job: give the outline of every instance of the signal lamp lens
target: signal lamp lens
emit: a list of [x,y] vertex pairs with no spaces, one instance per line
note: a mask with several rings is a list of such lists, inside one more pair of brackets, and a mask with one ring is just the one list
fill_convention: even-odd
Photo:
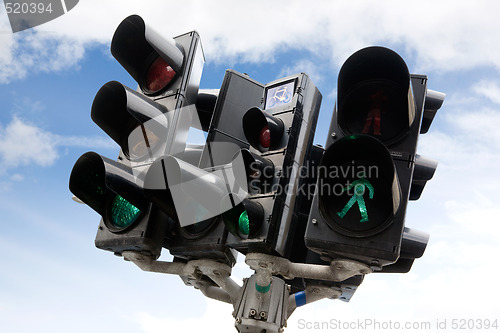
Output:
[[240,233],[246,236],[249,235],[250,229],[250,223],[247,211],[245,210],[239,217],[238,224]]
[[210,227],[211,227],[213,223],[213,219],[206,219],[206,220],[192,224],[182,228],[182,230],[188,234],[188,236],[198,236],[204,232]]
[[151,129],[142,124],[131,132],[128,139],[129,149],[129,156],[131,160],[139,160],[152,155],[156,146],[160,141],[160,137]]
[[141,211],[125,199],[119,195],[116,195],[111,205],[111,215],[110,213],[111,226],[118,231],[124,230],[134,223],[140,215]]
[[262,148],[266,149],[270,148],[271,138],[271,134],[270,129],[268,125],[267,125],[262,128],[262,129],[259,136],[259,143]]
[[172,81],[176,74],[176,73],[166,61],[162,57],[157,57],[150,67],[146,76],[146,88],[149,93],[153,94],[158,92],[166,87]]

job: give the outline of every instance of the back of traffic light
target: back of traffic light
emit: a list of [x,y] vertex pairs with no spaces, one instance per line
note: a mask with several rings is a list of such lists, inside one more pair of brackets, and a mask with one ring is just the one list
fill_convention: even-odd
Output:
[[[369,47],[354,53],[344,64],[339,72],[337,104],[333,114],[327,146],[319,168],[317,185],[305,237],[306,247],[318,253],[327,261],[343,258],[352,259],[367,265],[376,271],[396,262],[402,252],[409,261],[422,255],[428,238],[420,235],[413,237],[416,233],[409,229],[403,234],[406,209],[412,182],[417,193],[418,182],[428,181],[434,172],[419,166],[420,176],[414,179],[417,143],[424,114],[433,116],[441,103],[427,103],[426,96],[427,77],[420,75],[411,75],[403,59],[393,51],[380,47]],[[406,240],[418,238],[419,245],[415,251],[407,249],[412,242]],[[424,111],[424,104],[434,104],[428,110]],[[436,164],[426,163],[431,169]]]

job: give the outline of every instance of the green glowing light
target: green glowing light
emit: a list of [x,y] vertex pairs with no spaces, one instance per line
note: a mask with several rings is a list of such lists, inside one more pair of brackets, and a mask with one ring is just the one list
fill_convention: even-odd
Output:
[[239,225],[239,231],[244,235],[249,235],[250,229],[250,223],[247,211],[245,210],[239,217],[238,223]]
[[364,178],[360,178],[352,183],[349,187],[344,188],[342,192],[350,190],[354,187],[354,192],[347,204],[344,207],[341,212],[336,213],[340,218],[344,218],[344,217],[354,204],[357,203],[361,216],[360,222],[369,222],[367,207],[365,201],[363,197],[365,193],[367,187],[369,191],[369,198],[373,200],[374,193],[374,189],[370,182]]
[[126,228],[132,224],[137,219],[141,212],[138,208],[133,205],[121,196],[117,195],[114,199],[111,206],[111,220],[112,226],[118,229],[122,229]]

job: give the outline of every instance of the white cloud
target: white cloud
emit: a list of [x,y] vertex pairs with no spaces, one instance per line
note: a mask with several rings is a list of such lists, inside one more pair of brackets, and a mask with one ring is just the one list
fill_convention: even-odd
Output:
[[[102,137],[93,137],[62,136],[52,133],[23,120],[15,116],[4,128],[0,124],[0,164],[3,173],[10,169],[19,166],[35,165],[43,167],[51,166],[59,157],[58,147],[94,147],[109,148],[117,146],[110,139]],[[11,180],[18,181],[22,181],[22,175],[16,174],[11,176]]]
[[312,61],[307,59],[301,59],[296,61],[291,67],[286,67],[281,70],[279,77],[283,77],[299,73],[306,73],[315,84],[319,84],[325,79],[324,75],[324,71],[322,71],[320,66]]
[[482,80],[476,84],[473,88],[473,91],[477,94],[486,97],[496,104],[500,104],[500,86],[497,81],[491,80]]
[[[500,46],[495,39],[500,33],[500,24],[496,16],[500,3],[484,1],[423,1],[412,3],[391,0],[382,2],[364,1],[349,2],[341,1],[303,1],[271,2],[267,1],[237,2],[225,0],[215,1],[184,1],[176,6],[162,1],[121,1],[119,5],[112,1],[83,0],[66,15],[29,31],[12,35],[5,33],[0,36],[0,44],[3,51],[0,57],[0,82],[7,82],[22,77],[33,71],[56,71],[74,67],[83,57],[86,48],[93,45],[110,43],[114,30],[125,17],[134,13],[140,14],[148,23],[165,36],[174,36],[192,30],[198,30],[202,37],[206,57],[209,61],[229,63],[237,61],[264,62],[274,62],[275,52],[289,49],[306,50],[329,61],[337,66],[357,49],[369,45],[380,44],[397,46],[415,58],[416,70],[426,71],[431,70],[449,71],[491,65],[500,70]],[[0,28],[5,31],[10,30],[5,16]]]
[[[230,332],[235,331],[230,318],[232,310],[232,305],[208,299],[207,300],[207,311],[201,315],[198,313],[187,313],[182,318],[169,316],[161,317],[155,316],[151,314],[143,312],[138,312],[133,315],[132,320],[140,326],[142,332],[147,333],[164,333],[166,328],[171,332]],[[221,320],[224,316],[226,320]]]
[[482,80],[477,83],[472,84],[467,90],[469,97],[462,99],[460,91],[446,99],[436,116],[435,122],[439,122],[440,127],[432,126],[428,134],[422,135],[419,141],[419,152],[439,160],[441,165],[437,169],[443,168],[447,171],[463,172],[469,172],[469,177],[463,177],[462,181],[473,179],[489,177],[495,174],[496,167],[500,161],[500,133],[497,128],[500,123],[500,108],[491,107],[487,99],[500,102],[500,86],[497,81],[489,80]]
[[9,168],[32,163],[41,166],[49,166],[57,159],[58,155],[54,143],[55,138],[53,134],[45,131],[33,125],[26,123],[16,117],[4,129],[0,129],[0,164],[5,168]]
[[7,42],[7,47],[1,44],[3,50],[4,56],[0,58],[0,83],[8,83],[13,80],[17,80],[22,79],[33,73],[59,71],[75,67],[83,57],[85,49],[82,43],[71,39],[63,38],[55,38],[51,34],[35,33],[28,31],[21,36],[14,35],[13,39]]
[[21,174],[15,173],[17,174],[14,174],[9,178],[13,181],[19,182],[24,180],[24,176]]
[[[83,58],[86,48],[109,43],[114,30],[121,20],[131,13],[139,13],[164,35],[173,36],[196,28],[201,34],[207,59],[211,62],[250,61],[274,62],[276,52],[292,48],[303,49],[326,59],[337,66],[355,50],[366,45],[391,43],[406,51],[423,72],[432,69],[447,71],[485,66],[500,69],[500,45],[495,41],[500,32],[500,21],[496,18],[500,3],[481,1],[421,1],[413,3],[397,1],[309,1],[271,2],[256,1],[244,3],[231,1],[184,1],[175,6],[167,2],[123,0],[119,2],[83,0],[68,14],[33,31],[15,35],[0,33],[0,82],[9,82],[40,71],[60,71],[75,67]],[[476,94],[460,101],[447,99],[436,117],[443,126],[433,127],[420,141],[419,153],[441,161],[435,177],[431,180],[418,204],[431,202],[408,216],[412,227],[424,223],[433,227],[421,229],[431,233],[431,240],[423,258],[417,260],[410,275],[368,275],[350,304],[327,300],[298,309],[293,315],[285,332],[305,332],[296,325],[298,319],[321,320],[394,316],[396,320],[407,317],[425,320],[447,314],[465,317],[492,314],[497,307],[494,301],[500,296],[498,287],[490,277],[500,273],[494,264],[498,252],[498,204],[494,201],[497,196],[500,137],[497,127],[500,119],[498,110],[484,107],[485,101],[500,103],[500,86],[496,81],[486,80],[468,89]],[[0,126],[0,165],[3,169],[18,165],[50,166],[57,161],[61,147],[117,147],[110,139],[61,136],[15,117],[9,124]],[[230,305],[208,300],[205,314],[194,313],[184,316],[162,316],[145,312],[136,313],[129,318],[145,332],[184,331],[234,331]],[[319,78],[323,78],[322,68],[312,60],[295,59],[296,67],[283,69],[283,73],[305,71]],[[172,289],[165,302],[170,304],[183,297],[184,290]],[[234,270],[237,275],[249,276],[244,266]],[[24,175],[17,173],[10,177],[9,181],[22,181]],[[0,21],[0,30],[9,31],[8,23]],[[95,280],[102,285],[102,276],[96,274]]]

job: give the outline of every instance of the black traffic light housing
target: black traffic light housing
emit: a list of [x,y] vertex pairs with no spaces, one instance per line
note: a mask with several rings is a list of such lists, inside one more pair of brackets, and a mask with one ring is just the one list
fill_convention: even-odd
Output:
[[141,91],[145,94],[157,98],[165,97],[178,94],[184,98],[191,104],[195,103],[204,60],[203,53],[199,36],[195,31],[171,39],[163,37],[145,23],[139,15],[131,15],[122,21],[116,30],[111,43],[111,53],[118,61],[137,82]]
[[71,192],[102,216],[95,241],[96,248],[107,250],[119,255],[124,251],[138,251],[156,258],[160,255],[167,228],[167,216],[153,207],[144,197],[142,184],[133,174],[131,168],[120,163],[101,156],[93,152],[88,152],[78,159],[71,173],[69,185]]
[[170,217],[170,232],[166,237],[164,245],[174,256],[188,260],[206,258],[213,259],[227,264],[231,266],[235,264],[236,260],[235,254],[226,246],[227,231],[219,218],[220,205],[225,193],[225,184],[221,178],[173,156],[167,154],[157,159],[149,168],[145,176],[144,189],[145,197]]
[[[175,232],[175,216],[160,209],[147,198],[144,182],[148,169],[155,160],[166,154],[172,154],[191,163],[198,163],[201,156],[201,148],[189,145],[185,141],[189,127],[195,125],[200,129],[207,129],[218,93],[211,92],[203,93],[198,103],[198,88],[204,62],[204,57],[199,35],[194,31],[171,39],[163,38],[146,24],[140,16],[133,15],[123,20],[116,30],[111,45],[111,53],[139,84],[137,92],[115,81],[107,82],[97,93],[92,106],[91,117],[122,149],[116,162],[94,153],[84,154],[76,163],[70,178],[70,189],[77,197],[97,211],[103,217],[96,236],[96,246],[119,254],[125,250],[146,252],[155,257],[159,256],[162,248]],[[120,198],[136,210],[135,221],[125,228],[116,228],[110,221],[113,199]],[[190,121],[192,110],[199,114],[202,122]]]
[[[382,47],[368,47],[357,52],[347,59],[339,73],[337,103],[333,114],[325,153],[321,162],[317,186],[305,236],[305,241],[308,248],[318,253],[327,261],[338,258],[346,258],[363,262],[376,271],[397,261],[406,243],[403,233],[406,209],[412,182],[418,183],[420,179],[413,179],[418,137],[420,133],[426,98],[427,77],[422,75],[411,75],[403,59],[393,51]],[[415,254],[405,254],[409,259],[418,257],[428,238],[418,237],[423,244]],[[421,176],[422,180],[430,180],[428,171]]]
[[216,169],[233,162],[233,168],[237,169],[242,166],[234,165],[235,157],[240,157],[244,164],[245,176],[242,177],[244,183],[231,189],[225,201],[225,209],[230,208],[222,213],[222,219],[230,233],[227,239],[228,246],[243,253],[258,252],[286,256],[290,251],[293,232],[297,223],[299,210],[297,205],[303,180],[300,174],[310,152],[322,96],[306,74],[299,74],[280,79],[264,85],[251,79],[246,75],[230,70],[226,74],[220,93],[200,166],[206,169]]

